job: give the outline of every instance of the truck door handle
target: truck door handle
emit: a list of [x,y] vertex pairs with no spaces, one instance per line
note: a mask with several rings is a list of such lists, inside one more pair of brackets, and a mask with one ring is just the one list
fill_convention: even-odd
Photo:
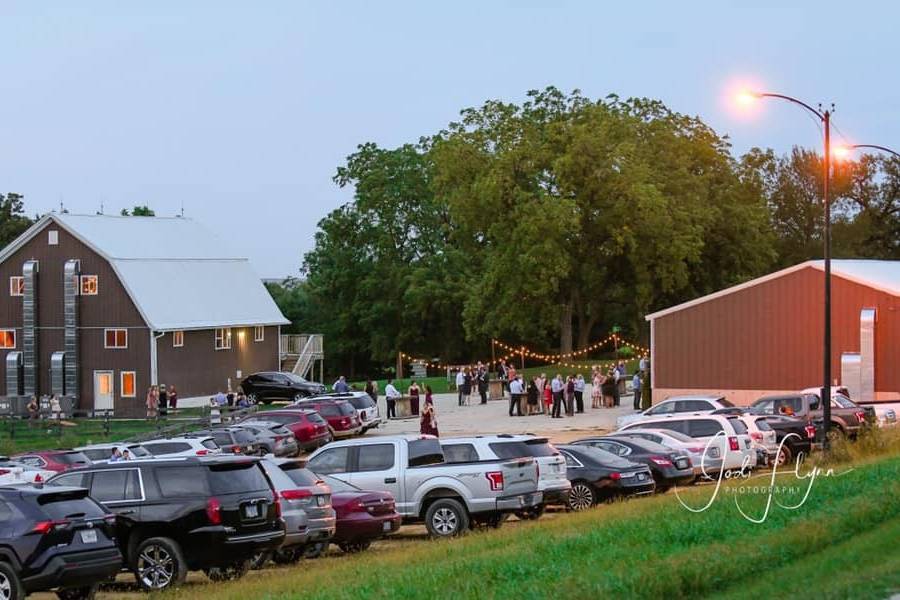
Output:
[[394,477],[389,477],[384,479],[384,483],[389,484],[393,484],[397,482],[397,479]]

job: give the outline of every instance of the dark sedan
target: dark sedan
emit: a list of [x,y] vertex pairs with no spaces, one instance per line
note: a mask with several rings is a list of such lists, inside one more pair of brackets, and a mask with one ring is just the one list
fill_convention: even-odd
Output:
[[588,508],[600,501],[618,497],[653,493],[656,486],[651,472],[645,465],[627,460],[600,449],[584,445],[557,445],[556,447],[566,459],[567,475],[572,484],[567,500],[568,508],[578,511]]
[[292,373],[286,372],[259,372],[249,376],[242,381],[240,386],[251,402],[259,402],[268,404],[275,400],[283,400],[296,401],[323,393],[327,390],[323,384],[312,382]]
[[664,491],[676,484],[688,484],[694,482],[695,476],[691,459],[687,454],[647,440],[622,436],[618,437],[611,436],[584,439],[572,442],[577,445],[585,445],[595,447],[631,461],[644,464],[649,468],[653,475],[658,491]]
[[396,512],[395,501],[392,493],[381,491],[364,491],[338,479],[326,475],[322,477],[332,490],[332,505],[336,513],[336,532],[331,541],[336,544],[345,552],[358,552],[368,548],[372,541],[397,531],[401,524],[401,516]]

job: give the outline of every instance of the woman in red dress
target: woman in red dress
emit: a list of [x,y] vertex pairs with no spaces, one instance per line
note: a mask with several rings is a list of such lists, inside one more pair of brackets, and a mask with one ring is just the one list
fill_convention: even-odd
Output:
[[552,396],[552,391],[550,382],[545,377],[542,392],[543,396],[543,400],[545,407],[545,413],[551,416]]
[[429,385],[425,385],[425,401],[424,406],[421,412],[420,423],[420,433],[424,435],[432,435],[437,437],[439,435],[437,425],[433,400],[433,394]]
[[410,398],[410,410],[411,414],[415,416],[419,415],[419,410],[420,406],[419,403],[420,389],[418,385],[415,380],[411,380],[411,384],[408,390],[408,394]]

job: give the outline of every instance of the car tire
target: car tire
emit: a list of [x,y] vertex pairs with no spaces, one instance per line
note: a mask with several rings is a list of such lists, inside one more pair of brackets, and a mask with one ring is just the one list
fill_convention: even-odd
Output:
[[273,562],[279,565],[293,564],[299,562],[303,557],[303,553],[301,548],[292,547],[294,548],[280,549],[275,551],[272,557]]
[[306,394],[299,392],[297,392],[293,397],[293,401],[295,402],[299,402],[308,396]]
[[229,565],[212,567],[203,570],[210,580],[215,582],[234,581],[240,579],[249,571],[251,562],[249,559]]
[[780,467],[790,463],[793,457],[793,453],[790,447],[786,445],[782,445],[779,449],[778,453],[775,458],[774,462],[776,466]]
[[273,558],[273,551],[266,551],[264,552],[260,552],[252,556],[249,562],[250,566],[249,565],[250,570],[258,570],[264,568],[267,563]]
[[535,520],[540,518],[544,514],[545,510],[545,505],[541,504],[541,505],[518,511],[515,514],[519,519],[524,520]]
[[131,566],[137,582],[143,591],[157,591],[181,585],[187,576],[187,566],[180,547],[173,539],[162,537],[156,537],[143,540],[136,546]]
[[94,585],[85,587],[60,590],[55,593],[60,600],[94,600],[99,589],[99,585]]
[[305,546],[300,553],[303,558],[310,559],[316,559],[322,556],[327,548],[328,544],[327,542],[317,542]]
[[0,597],[4,600],[24,600],[25,594],[22,584],[12,566],[5,562],[0,562]]
[[575,481],[572,485],[568,498],[567,505],[570,510],[575,511],[582,511],[592,507],[596,504],[597,498],[596,493],[591,485],[584,481]]
[[447,538],[457,536],[469,530],[469,516],[464,506],[458,501],[452,498],[441,498],[434,501],[428,508],[425,515],[425,524],[430,535],[434,538]]
[[350,554],[351,553],[358,553],[366,550],[372,545],[370,540],[365,541],[347,542],[342,542],[337,545],[343,552]]
[[250,393],[245,396],[247,396],[247,400],[252,404],[256,404],[258,400],[257,394],[255,393]]

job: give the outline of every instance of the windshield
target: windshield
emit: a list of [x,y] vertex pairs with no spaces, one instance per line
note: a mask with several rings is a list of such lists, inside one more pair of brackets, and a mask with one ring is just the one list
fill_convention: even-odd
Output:
[[333,492],[352,492],[361,491],[360,489],[348,483],[328,475],[324,475],[323,478],[326,483],[331,487]]
[[54,458],[58,463],[67,464],[89,463],[90,461],[84,453],[80,452],[67,452],[58,454]]
[[737,417],[729,419],[733,427],[736,434],[740,435],[748,433],[748,429],[745,423]]
[[301,463],[287,463],[280,465],[281,470],[287,474],[296,485],[307,487],[316,485],[318,481],[318,476],[308,469],[303,467]]
[[304,379],[304,378],[292,373],[283,373],[287,378],[293,382],[298,383],[308,383],[308,381]]
[[844,395],[836,394],[832,396],[832,407],[845,408],[857,408],[857,405]]
[[369,408],[376,405],[371,398],[372,397],[367,396],[356,396],[348,398],[348,400],[356,409],[361,410]]

